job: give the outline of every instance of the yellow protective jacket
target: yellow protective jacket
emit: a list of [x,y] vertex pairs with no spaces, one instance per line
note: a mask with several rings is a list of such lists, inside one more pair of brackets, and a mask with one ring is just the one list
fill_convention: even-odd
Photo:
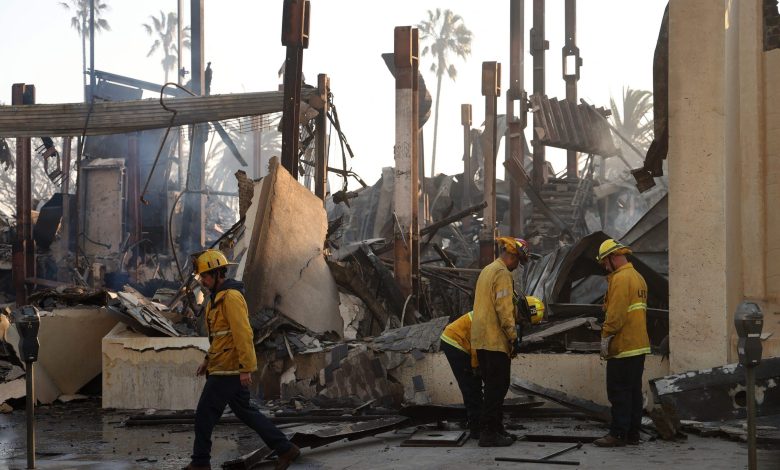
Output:
[[646,324],[647,298],[647,285],[642,276],[636,271],[631,263],[626,263],[608,276],[608,289],[604,304],[605,320],[601,332],[602,338],[615,335],[610,342],[608,358],[621,358],[647,354],[651,353]]
[[473,314],[473,312],[468,312],[446,326],[440,338],[446,343],[470,355],[472,368],[478,367],[478,362],[476,354],[476,350],[472,349],[470,340]]
[[498,351],[511,355],[512,344],[517,336],[515,328],[515,308],[512,300],[513,296],[513,280],[510,272],[500,257],[484,268],[480,274],[476,283],[472,325],[471,332],[471,348]]
[[210,346],[207,356],[208,362],[208,373],[214,375],[235,375],[252,372],[257,369],[257,364],[253,338],[253,332],[249,322],[247,305],[243,293],[243,283],[228,278],[219,288],[209,301],[206,311],[206,325],[209,336]]

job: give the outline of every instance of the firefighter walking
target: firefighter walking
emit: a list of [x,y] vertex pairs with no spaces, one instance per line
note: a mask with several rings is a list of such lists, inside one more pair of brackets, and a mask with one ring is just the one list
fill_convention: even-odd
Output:
[[278,456],[276,470],[286,469],[300,454],[299,448],[290,442],[282,432],[251,404],[248,386],[252,383],[251,373],[258,369],[253,340],[253,334],[249,321],[243,283],[226,277],[228,266],[232,265],[219,250],[207,250],[199,255],[194,262],[194,267],[202,285],[209,291],[210,295],[205,312],[210,345],[208,353],[195,374],[208,376],[197,407],[195,418],[195,437],[192,460],[185,470],[199,470],[210,469],[211,436],[214,427],[228,405],[238,418],[257,433],[269,448],[274,449]]

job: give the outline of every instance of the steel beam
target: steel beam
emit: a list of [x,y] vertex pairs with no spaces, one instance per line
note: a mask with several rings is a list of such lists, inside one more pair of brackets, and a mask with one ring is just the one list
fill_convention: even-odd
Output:
[[416,162],[413,161],[413,149],[417,134],[414,124],[413,116],[417,111],[413,105],[413,82],[415,78],[413,63],[412,43],[413,27],[403,26],[394,29],[394,58],[396,70],[395,126],[395,138],[394,157],[395,161],[394,202],[394,275],[403,296],[407,298],[413,294],[412,249],[412,240],[413,208],[417,206],[417,184],[414,180]]
[[[35,267],[34,244],[32,236],[32,223],[31,146],[31,138],[16,138],[16,207],[17,223],[16,238],[12,252],[12,269],[17,307],[27,304],[27,287],[25,283],[27,277],[35,277]],[[12,105],[30,105],[35,104],[35,86],[20,83],[12,85]]]
[[[533,0],[533,25],[530,35],[530,52],[533,57],[533,93],[538,96],[545,96],[545,52],[549,47],[549,43],[545,39],[545,0]],[[540,191],[544,182],[546,166],[545,147],[536,137],[532,142],[533,146],[533,169],[532,180],[535,188]],[[543,118],[541,112],[534,112],[533,124],[534,128],[543,127]]]
[[[576,0],[565,0],[565,44],[562,50],[562,68],[563,78],[566,84],[566,99],[571,103],[577,103],[577,83],[580,77],[580,68],[582,64],[582,59],[580,58],[579,49],[576,45]],[[567,150],[567,178],[578,178],[578,153],[573,150]]]
[[461,104],[461,123],[463,127],[464,137],[464,175],[462,189],[462,207],[467,207],[471,205],[471,189],[473,185],[473,176],[474,172],[472,168],[471,145],[472,106],[469,104]]
[[[208,128],[206,124],[201,123],[193,125],[190,144],[190,157],[188,166],[189,180],[185,191],[190,190],[194,191],[185,196],[185,204],[182,233],[184,249],[188,252],[193,252],[201,250],[205,244],[205,197],[202,193],[205,189],[205,143],[208,137]],[[192,71],[191,80],[191,91],[197,96],[203,95],[204,73],[204,0],[191,0],[191,67]]]
[[[412,98],[412,113],[411,117],[413,133],[411,163],[413,191],[412,196],[414,201],[412,208],[411,240],[412,254],[412,288],[415,310],[419,311],[420,294],[419,290],[420,286],[420,209],[422,204],[424,221],[428,221],[428,202],[424,184],[424,163],[422,159],[423,148],[422,143],[423,134],[419,122],[420,109],[419,94],[420,75],[419,70],[419,32],[417,28],[412,28],[411,33]],[[410,323],[416,323],[414,315],[409,315]]]
[[306,0],[285,0],[283,10],[282,45],[286,47],[286,55],[284,73],[284,102],[282,122],[282,149],[281,162],[283,167],[296,179],[298,178],[298,148],[300,137],[299,119],[302,78],[302,71],[303,49],[308,48],[309,32],[310,2]]
[[501,65],[497,62],[482,62],[482,93],[485,98],[485,129],[483,133],[482,146],[484,158],[485,177],[484,182],[484,199],[487,203],[483,216],[483,227],[479,234],[480,256],[480,268],[489,265],[495,258],[496,218],[496,176],[497,130],[497,102],[500,95],[500,88]]
[[[510,0],[510,81],[506,96],[506,108],[507,124],[505,147],[505,162],[509,161],[515,156],[523,163],[525,160],[523,138],[523,130],[526,126],[526,100],[524,90],[524,0]],[[514,180],[509,179],[510,213],[510,229],[512,236],[521,236],[524,232],[524,220],[522,192]]]
[[69,253],[70,247],[71,242],[70,235],[71,228],[70,217],[71,213],[69,191],[70,193],[70,178],[72,150],[72,138],[68,136],[63,137],[62,152],[62,169],[63,175],[61,183],[62,202],[63,206],[61,229],[63,244]]
[[329,103],[328,98],[330,90],[330,78],[325,74],[318,74],[318,92],[317,109],[319,113],[316,119],[316,138],[315,142],[316,150],[315,179],[315,193],[324,203],[327,192],[327,182],[328,150],[329,142],[326,130],[328,126],[328,120],[327,116],[329,109]]

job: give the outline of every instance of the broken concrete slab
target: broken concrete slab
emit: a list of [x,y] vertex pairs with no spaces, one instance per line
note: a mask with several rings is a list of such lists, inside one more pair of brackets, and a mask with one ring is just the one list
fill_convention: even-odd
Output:
[[353,295],[339,292],[339,311],[344,325],[343,338],[348,341],[352,340],[356,340],[360,331],[360,325],[364,318],[367,308],[361,299]]
[[[38,337],[40,344],[39,356],[35,370],[43,368],[59,391],[52,401],[60,394],[74,394],[91,380],[101,373],[101,339],[117,324],[117,320],[108,315],[104,307],[84,307],[54,309],[52,312],[42,312]],[[8,333],[10,344],[18,344],[19,338],[16,328],[11,328]],[[37,382],[36,386],[38,397],[43,401],[41,385]]]
[[165,337],[151,338],[129,330],[124,324],[119,324],[102,340],[102,407],[107,408],[132,409],[195,410],[205,379],[196,376],[195,371],[202,362],[209,345],[207,337]]
[[[672,406],[681,420],[709,421],[718,421],[744,418],[746,414],[746,406],[747,400],[745,382],[745,371],[743,365],[732,364],[714,368],[687,372],[651,380],[651,386],[656,402]],[[756,416],[780,414],[780,357],[764,358],[760,365],[756,367]]]
[[258,312],[265,308],[275,309],[317,333],[332,331],[340,335],[343,331],[343,323],[338,309],[339,301],[337,286],[324,258],[324,248],[328,224],[327,217],[321,201],[306,188],[299,184],[279,163],[278,158],[272,158],[269,164],[269,174],[262,179],[252,204],[255,220],[251,227],[247,225],[249,240],[243,276],[247,289],[247,302],[250,312]]
[[375,350],[380,351],[410,352],[416,349],[422,351],[434,352],[438,350],[440,336],[449,321],[448,317],[439,317],[425,323],[406,326],[386,331],[380,336],[376,338],[371,342],[370,347]]

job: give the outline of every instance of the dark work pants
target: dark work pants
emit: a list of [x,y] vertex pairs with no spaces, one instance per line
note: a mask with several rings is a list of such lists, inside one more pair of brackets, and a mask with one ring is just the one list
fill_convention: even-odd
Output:
[[459,349],[443,341],[442,340],[440,347],[448,361],[462,395],[470,428],[473,430],[479,429],[480,425],[480,418],[483,400],[482,383],[482,378],[471,368],[471,359],[470,355]]
[[250,396],[248,389],[241,385],[239,375],[219,376],[209,375],[198,403],[195,418],[195,437],[192,461],[194,465],[206,466],[210,464],[210,453],[212,445],[211,437],[213,429],[222,415],[227,404],[240,420],[255,431],[268,447],[281,454],[289,450],[291,446],[285,435],[256,408],[249,401]]
[[502,408],[504,399],[508,391],[510,383],[510,358],[506,353],[502,352],[477,349],[477,356],[479,363],[479,367],[484,385],[484,401],[481,419],[481,431],[498,432],[503,429],[503,421]]
[[645,355],[607,360],[607,370],[606,377],[608,398],[611,404],[611,417],[610,434],[615,437],[623,439],[630,437],[638,437],[641,424],[643,406],[642,383]]

